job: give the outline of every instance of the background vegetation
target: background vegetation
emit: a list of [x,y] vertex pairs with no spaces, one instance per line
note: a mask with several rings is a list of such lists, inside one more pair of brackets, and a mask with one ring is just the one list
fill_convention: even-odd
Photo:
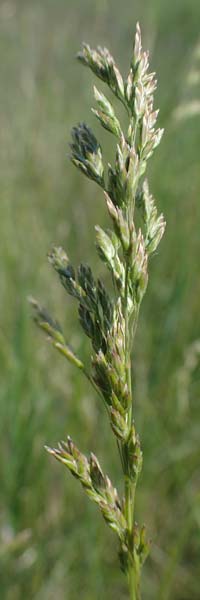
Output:
[[71,126],[83,119],[94,128],[107,153],[113,150],[107,146],[109,137],[101,131],[90,112],[93,76],[74,61],[74,56],[83,39],[93,45],[106,44],[113,53],[124,73],[127,69],[136,19],[141,21],[144,48],[150,48],[152,68],[157,71],[159,83],[156,105],[160,107],[160,123],[167,131],[151,165],[150,172],[151,187],[167,220],[167,230],[158,255],[152,262],[149,290],[143,304],[134,357],[135,403],[138,427],[143,441],[144,468],[138,491],[138,519],[147,522],[153,542],[152,552],[144,570],[143,595],[150,600],[199,600],[200,515],[199,472],[199,392],[200,318],[199,314],[200,190],[199,151],[200,125],[200,41],[199,34],[200,0],[151,0],[128,0],[122,4],[112,0],[57,0],[2,0],[0,6],[0,75],[1,81],[0,210],[1,282],[0,307],[0,424],[1,446],[0,479],[0,587],[2,600],[56,600],[126,599],[126,585],[118,567],[114,539],[72,478],[42,451],[44,443],[53,444],[70,433],[83,451],[94,450],[113,479],[120,481],[120,471],[103,408],[86,384],[45,341],[32,324],[26,298],[31,293],[38,297],[65,326],[66,337],[84,356],[90,347],[80,334],[74,306],[66,297],[46,261],[46,255],[53,242],[64,246],[75,264],[82,260],[88,261],[96,270],[100,269],[94,250],[93,224],[102,224],[107,217],[102,195],[92,183],[82,177],[67,160],[66,155]]

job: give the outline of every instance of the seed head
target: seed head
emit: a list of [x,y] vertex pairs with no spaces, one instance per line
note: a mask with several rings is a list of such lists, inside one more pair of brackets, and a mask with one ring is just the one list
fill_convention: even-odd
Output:
[[70,157],[72,161],[82,172],[101,186],[104,187],[104,168],[102,158],[102,154],[101,147],[90,128],[84,123],[80,123],[77,127],[72,128],[72,142],[70,146],[71,152]]

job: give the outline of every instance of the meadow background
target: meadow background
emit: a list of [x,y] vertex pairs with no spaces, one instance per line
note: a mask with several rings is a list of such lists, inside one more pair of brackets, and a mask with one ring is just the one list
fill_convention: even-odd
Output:
[[122,3],[111,0],[1,0],[0,7],[0,246],[1,250],[0,321],[0,591],[1,600],[79,600],[127,600],[126,583],[118,568],[115,539],[73,478],[42,449],[45,443],[54,444],[69,433],[84,452],[94,451],[113,480],[120,482],[120,468],[104,410],[81,376],[54,351],[31,321],[27,295],[34,294],[64,326],[66,337],[82,356],[88,356],[89,344],[83,338],[77,322],[76,308],[60,286],[45,257],[52,244],[63,245],[75,266],[82,260],[88,261],[98,274],[105,275],[94,251],[94,225],[105,223],[107,216],[101,192],[75,169],[67,157],[71,127],[82,119],[91,125],[102,143],[106,157],[112,150],[110,136],[103,132],[91,113],[93,76],[73,59],[82,41],[109,46],[125,75],[128,68],[136,19],[141,21],[144,48],[150,48],[152,69],[157,71],[159,84],[155,104],[160,108],[160,123],[167,131],[149,167],[151,188],[167,221],[167,229],[158,254],[151,262],[148,292],[143,303],[133,360],[136,416],[144,450],[144,467],[138,490],[137,519],[146,523],[153,541],[151,555],[144,570],[143,598],[150,600],[199,600],[200,516],[199,469],[200,409],[200,316],[199,312],[200,198],[200,5],[199,0],[126,0]]

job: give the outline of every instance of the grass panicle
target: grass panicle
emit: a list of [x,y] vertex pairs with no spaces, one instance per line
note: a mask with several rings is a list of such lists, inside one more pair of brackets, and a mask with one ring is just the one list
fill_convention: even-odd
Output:
[[[96,503],[108,525],[114,530],[118,537],[120,564],[128,579],[130,600],[139,600],[141,596],[140,584],[142,567],[149,551],[150,545],[145,527],[137,524],[135,520],[135,493],[143,461],[141,444],[134,420],[132,387],[131,356],[133,341],[137,325],[140,306],[148,285],[148,265],[149,255],[155,252],[164,232],[165,222],[163,215],[159,215],[154,199],[149,190],[148,182],[144,177],[149,159],[160,142],[163,132],[157,125],[158,111],[154,109],[154,94],[156,87],[155,73],[149,72],[149,55],[142,50],[140,27],[137,23],[133,51],[127,77],[124,81],[108,49],[99,47],[94,51],[86,43],[77,57],[81,63],[89,67],[96,76],[104,82],[126,109],[129,120],[127,132],[123,132],[120,121],[109,99],[94,86],[94,96],[96,107],[92,110],[101,126],[116,137],[116,151],[114,164],[105,165],[101,147],[91,129],[82,122],[72,129],[72,142],[70,146],[70,157],[75,166],[83,173],[103,188],[111,227],[105,230],[96,225],[96,248],[99,256],[112,275],[113,289],[112,297],[101,280],[96,280],[89,266],[81,264],[76,271],[62,248],[54,248],[49,255],[49,259],[67,293],[77,301],[79,318],[82,329],[91,341],[92,354],[90,367],[85,366],[69,347],[60,327],[36,301],[32,301],[36,322],[47,334],[52,343],[73,365],[82,370],[104,402],[112,430],[117,442],[122,466],[124,482],[124,495],[122,499],[108,477],[103,472],[98,460],[93,453],[88,460],[78,449],[69,437],[56,448],[47,448],[48,452],[69,469],[74,477],[79,480],[89,498]],[[135,210],[140,212],[141,227],[136,229]]]

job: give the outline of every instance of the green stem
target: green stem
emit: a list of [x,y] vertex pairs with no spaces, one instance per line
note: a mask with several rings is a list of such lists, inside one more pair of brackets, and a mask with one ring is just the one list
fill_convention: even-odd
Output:
[[129,428],[131,428],[132,418],[132,395],[131,372],[131,368],[130,347],[130,343],[129,324],[128,301],[128,284],[129,270],[129,266],[127,262],[126,266],[125,277],[125,288],[124,307],[125,329],[125,359],[126,379],[128,387],[129,393],[129,397],[128,418],[128,422]]
[[132,487],[132,483],[129,478],[129,477],[125,475],[125,511],[126,519],[128,527],[129,534],[131,535],[133,526],[133,502]]
[[128,579],[129,589],[130,600],[140,600],[140,596],[137,593],[136,583],[135,572],[133,565],[130,569],[129,567]]
[[141,600],[140,588],[139,583],[135,569],[133,565],[132,564],[132,568],[129,569],[128,579],[129,587],[130,600]]
[[[129,267],[128,260],[126,265],[125,280],[124,312],[125,324],[125,350],[126,372],[126,377],[129,393],[128,420],[129,429],[131,429],[132,421],[132,393],[131,370],[131,344],[130,342],[131,338],[129,330],[130,322],[128,307],[128,287]],[[123,453],[124,453],[124,475],[125,497],[125,514],[127,523],[128,535],[131,539],[133,538],[134,518],[134,512],[135,494],[136,484],[131,481],[127,471],[127,446],[125,445]],[[140,590],[139,574],[137,570],[133,553],[133,555],[129,557],[128,564],[128,580],[130,600],[141,600]],[[137,312],[135,326],[137,325],[138,310]],[[134,331],[135,334],[135,327]]]
[[[128,533],[131,537],[133,536],[134,514],[134,507],[135,493],[136,485],[132,483],[130,479],[125,475],[125,514],[128,527]],[[141,600],[140,589],[140,581],[139,574],[137,570],[133,555],[129,557],[128,568],[128,578],[129,592],[130,600]]]

